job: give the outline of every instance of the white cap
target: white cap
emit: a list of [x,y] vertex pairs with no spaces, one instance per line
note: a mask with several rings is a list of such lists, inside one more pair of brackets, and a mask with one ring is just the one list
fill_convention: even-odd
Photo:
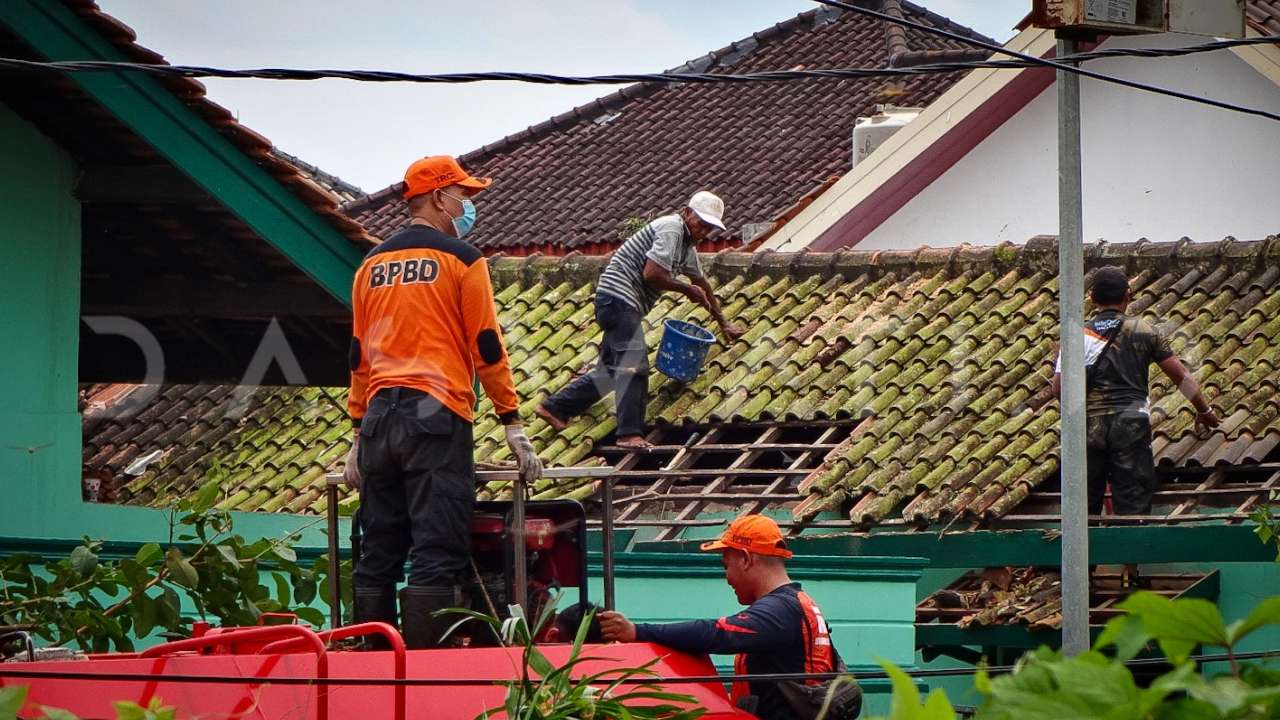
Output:
[[722,230],[726,229],[722,219],[724,212],[724,203],[722,199],[709,191],[699,191],[693,195],[689,201],[688,205],[703,220]]

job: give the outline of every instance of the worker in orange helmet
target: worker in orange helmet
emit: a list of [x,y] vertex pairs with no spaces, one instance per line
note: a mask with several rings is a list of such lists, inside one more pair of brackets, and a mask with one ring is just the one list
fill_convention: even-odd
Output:
[[[717,619],[661,624],[633,623],[619,612],[600,613],[602,635],[606,641],[656,643],[687,653],[735,654],[735,674],[843,672],[845,667],[833,645],[828,627],[817,605],[788,574],[784,562],[792,556],[776,522],[764,515],[745,515],[735,520],[718,540],[702,544],[702,551],[720,552],[727,582],[733,589],[739,602],[747,607],[743,611]],[[807,715],[826,698],[817,680],[804,683],[734,682],[733,698],[764,720],[789,720]],[[855,686],[838,698],[836,717],[856,716],[862,700]]]
[[453,620],[433,615],[438,609],[469,605],[465,582],[470,556],[471,519],[475,497],[472,426],[476,375],[505,427],[506,439],[526,483],[540,478],[543,468],[522,428],[512,374],[497,318],[488,267],[480,251],[463,239],[477,221],[473,197],[489,186],[491,179],[470,176],[451,156],[432,156],[415,161],[405,174],[404,192],[410,216],[408,225],[369,252],[355,275],[352,294],[353,330],[350,353],[351,383],[348,406],[355,431],[345,470],[347,484],[360,490],[363,551],[353,574],[355,622],[397,622],[395,588],[403,578],[406,557],[411,564],[407,585],[400,594],[399,608],[406,645],[411,648],[435,647]]

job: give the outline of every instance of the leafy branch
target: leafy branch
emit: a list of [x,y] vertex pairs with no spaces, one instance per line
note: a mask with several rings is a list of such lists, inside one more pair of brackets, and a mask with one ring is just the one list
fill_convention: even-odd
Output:
[[[291,612],[312,625],[324,625],[326,615],[311,604],[328,599],[329,575],[327,555],[303,567],[293,547],[308,525],[277,538],[263,538],[250,542],[235,533],[231,513],[216,508],[225,474],[215,467],[196,494],[179,502],[170,512],[169,542],[165,548],[155,542],[144,545],[133,556],[110,561],[100,558],[102,542],[87,538],[65,558],[53,559],[24,554],[0,558],[0,624],[30,626],[38,637],[57,644],[76,644],[86,651],[133,650],[134,641],[159,632],[180,636],[189,636],[191,623],[197,618],[229,625],[255,625],[263,613]],[[344,606],[350,606],[350,562],[342,563]]]

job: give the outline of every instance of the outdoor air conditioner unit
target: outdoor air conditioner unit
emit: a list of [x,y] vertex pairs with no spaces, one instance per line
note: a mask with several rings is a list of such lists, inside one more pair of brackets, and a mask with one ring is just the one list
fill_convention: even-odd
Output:
[[877,105],[875,114],[869,117],[857,117],[852,135],[853,148],[852,159],[852,167],[855,167],[886,140],[916,117],[922,112],[922,108],[900,107],[889,105]]
[[1088,31],[1106,34],[1125,34],[1174,32],[1228,38],[1244,37],[1244,0],[1033,0],[1032,25],[1051,29]]

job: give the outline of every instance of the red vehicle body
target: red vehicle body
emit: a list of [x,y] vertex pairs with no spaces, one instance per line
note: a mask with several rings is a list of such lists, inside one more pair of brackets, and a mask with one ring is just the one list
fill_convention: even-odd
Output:
[[[66,709],[84,718],[115,718],[114,701],[131,700],[145,706],[153,697],[177,708],[179,718],[205,717],[315,720],[359,718],[365,720],[428,718],[435,720],[471,720],[484,711],[502,706],[507,688],[499,683],[518,677],[522,648],[477,648],[404,651],[397,632],[386,626],[380,626],[395,635],[395,650],[378,652],[334,651],[324,649],[329,633],[316,633],[299,625],[228,629],[155,647],[141,653],[93,655],[86,661],[29,662],[4,668],[47,677],[0,677],[0,685],[28,685],[30,690],[22,717],[41,717],[40,704]],[[578,677],[617,667],[636,667],[660,656],[652,671],[664,678],[713,676],[716,670],[707,658],[695,658],[649,644],[612,645],[584,647],[584,656],[602,658],[577,665],[573,674]],[[669,684],[663,689],[693,696],[708,720],[751,720],[752,716],[734,707],[721,682]],[[270,682],[291,679],[388,679],[397,678],[429,678],[442,684],[408,687],[331,684],[282,684]],[[539,647],[551,662],[559,664],[567,660],[571,647],[560,644]],[[371,624],[340,629],[334,638],[383,631]],[[448,680],[495,680],[494,685],[448,684]],[[243,678],[240,682],[200,682],[197,677]],[[147,680],[123,679],[117,675],[147,675]]]
[[[145,707],[154,697],[177,709],[178,718],[232,718],[286,720],[469,720],[504,704],[507,682],[520,677],[523,648],[477,647],[406,651],[400,633],[390,625],[368,622],[319,633],[299,624],[217,629],[198,622],[193,637],[148,648],[142,652],[92,655],[80,660],[34,661],[0,664],[0,686],[27,685],[30,689],[21,718],[43,717],[40,705],[66,709],[83,719],[116,717],[113,702],[129,699]],[[511,503],[479,503],[473,525],[473,555],[483,584],[492,590],[494,605],[505,608],[514,586],[517,565],[524,566],[533,617],[558,587],[578,587],[579,602],[586,602],[586,516],[580,504],[570,501],[529,502],[521,558],[514,551]],[[716,670],[707,657],[697,658],[650,644],[584,646],[581,657],[600,658],[576,665],[572,674],[579,678],[611,669],[634,668],[660,657],[651,670],[658,678],[715,677]],[[708,720],[751,720],[755,717],[736,708],[720,681],[661,685],[664,691],[691,695]],[[387,638],[393,651],[348,651],[332,649],[334,641],[374,634]],[[538,649],[557,667],[566,662],[572,649],[568,644],[541,644]],[[428,684],[368,684],[315,682],[323,680],[421,680]],[[331,543],[336,537],[336,518],[331,516]],[[353,542],[353,554],[359,555],[359,542]],[[636,685],[622,685],[620,693]]]

